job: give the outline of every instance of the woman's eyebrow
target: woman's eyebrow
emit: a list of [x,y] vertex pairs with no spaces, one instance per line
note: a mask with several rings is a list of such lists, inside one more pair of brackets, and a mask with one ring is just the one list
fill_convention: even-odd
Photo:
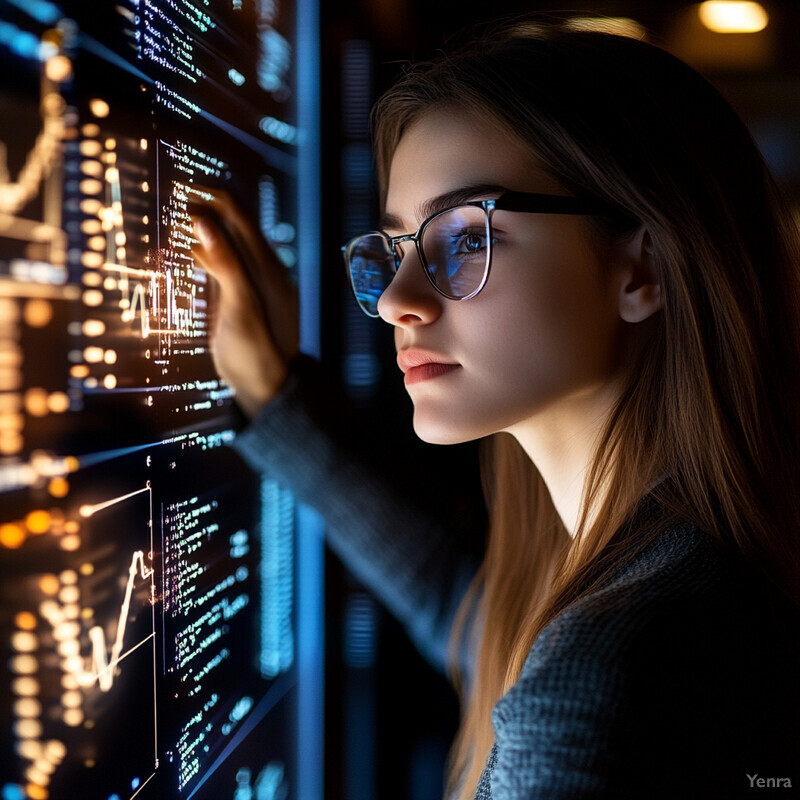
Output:
[[[449,191],[429,199],[420,204],[416,210],[417,219],[422,221],[439,212],[458,205],[478,199],[487,199],[486,195],[498,195],[508,191],[507,187],[495,184],[482,183],[480,184],[472,184]],[[384,213],[379,220],[379,230],[402,230],[403,224],[399,217],[390,213]]]

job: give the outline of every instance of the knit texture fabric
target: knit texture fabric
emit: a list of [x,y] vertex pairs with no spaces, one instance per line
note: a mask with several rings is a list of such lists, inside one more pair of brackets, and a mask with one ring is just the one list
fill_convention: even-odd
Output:
[[[714,537],[687,524],[673,527],[617,570],[603,586],[571,605],[548,625],[534,643],[518,681],[496,705],[493,716],[495,740],[475,800],[572,800],[595,798],[670,800],[800,795],[800,628],[796,611],[780,601],[736,556],[724,550]],[[300,359],[282,392],[236,440],[235,447],[253,468],[281,482],[324,516],[329,544],[405,625],[422,652],[436,665],[443,665],[453,616],[480,562],[447,525],[446,513],[420,503],[392,469],[392,459],[377,457],[338,417],[311,361]],[[472,654],[464,650],[461,665],[469,672]]]

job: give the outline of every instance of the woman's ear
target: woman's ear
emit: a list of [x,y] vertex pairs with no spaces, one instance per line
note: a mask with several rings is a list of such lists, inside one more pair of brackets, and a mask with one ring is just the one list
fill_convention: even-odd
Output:
[[642,225],[628,242],[622,245],[622,251],[618,253],[619,263],[619,315],[625,322],[638,323],[647,319],[663,307],[663,298],[659,278],[654,264],[652,240],[646,228]]

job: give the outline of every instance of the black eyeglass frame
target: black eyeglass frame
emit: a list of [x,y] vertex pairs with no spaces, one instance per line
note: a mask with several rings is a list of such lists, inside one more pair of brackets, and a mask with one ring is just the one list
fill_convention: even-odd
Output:
[[[491,222],[494,211],[500,210],[529,213],[572,215],[610,215],[619,216],[620,210],[597,198],[508,191],[494,199],[464,202],[439,211],[424,220],[416,232],[391,236],[382,231],[372,231],[355,237],[341,247],[351,289],[356,293],[350,266],[350,252],[355,243],[370,235],[378,235],[385,240],[394,259],[396,275],[403,258],[395,246],[407,242],[414,242],[422,269],[432,287],[442,296],[451,300],[467,300],[476,296],[486,285],[491,268],[492,258],[492,235]],[[466,296],[451,296],[436,285],[428,268],[428,263],[422,248],[422,239],[426,228],[440,216],[460,207],[480,207],[487,213],[487,256],[483,276],[477,288]],[[356,301],[364,313],[373,318],[379,317],[378,313],[371,313],[359,301],[356,295]]]

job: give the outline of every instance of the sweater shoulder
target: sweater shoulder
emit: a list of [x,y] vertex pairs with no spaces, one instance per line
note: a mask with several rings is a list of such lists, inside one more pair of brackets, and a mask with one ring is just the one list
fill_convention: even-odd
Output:
[[[677,670],[691,670],[699,675],[726,668],[726,654],[740,663],[747,649],[771,648],[782,632],[773,616],[762,581],[741,559],[728,552],[714,537],[689,523],[670,528],[622,566],[601,586],[572,603],[543,629],[531,648],[517,683],[509,693],[512,698],[535,687],[536,693],[575,697],[582,694],[614,698],[633,678],[665,676]],[[502,700],[498,713],[503,718]]]

